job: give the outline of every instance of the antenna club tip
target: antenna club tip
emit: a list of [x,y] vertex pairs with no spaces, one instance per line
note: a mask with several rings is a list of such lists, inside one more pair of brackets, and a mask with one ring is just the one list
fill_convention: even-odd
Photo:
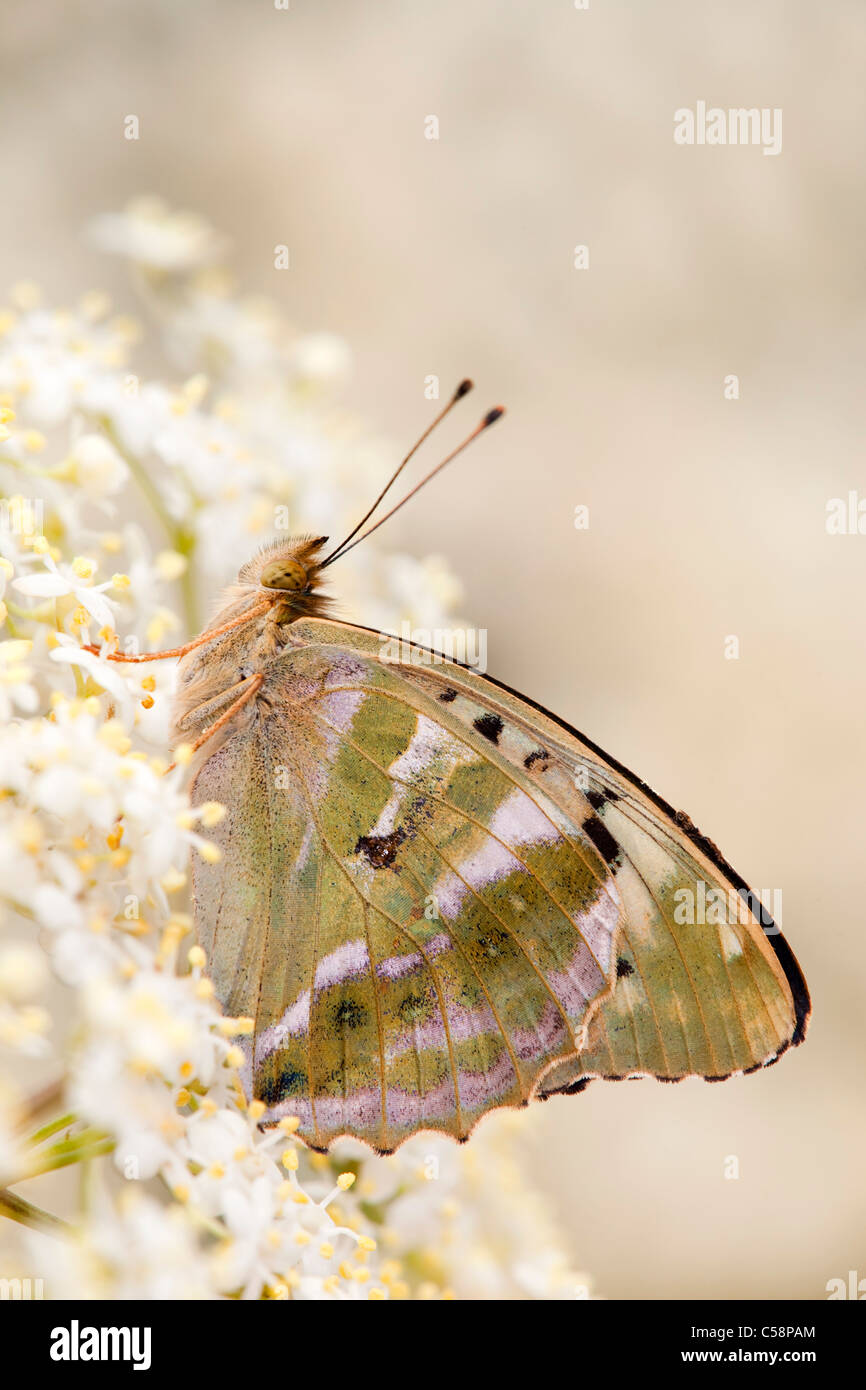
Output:
[[494,423],[505,414],[505,407],[501,406],[497,406],[488,411],[483,420],[482,425],[485,429]]
[[458,400],[470,392],[474,387],[474,382],[469,378],[465,378],[459,384],[454,394],[454,400]]

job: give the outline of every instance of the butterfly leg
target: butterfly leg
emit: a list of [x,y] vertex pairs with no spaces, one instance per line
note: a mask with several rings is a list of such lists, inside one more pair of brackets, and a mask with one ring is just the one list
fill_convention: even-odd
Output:
[[[234,619],[216,628],[208,630],[189,642],[177,648],[142,654],[127,654],[116,652],[106,654],[106,659],[117,662],[134,663],[143,663],[172,658],[182,657],[195,648],[265,613],[273,606],[274,600],[268,598]],[[100,654],[101,649],[94,644],[85,644],[83,649],[96,655]]]
[[[225,700],[236,691],[241,691],[216,718],[204,728],[191,745],[191,752],[195,753],[235,716],[256,695],[264,680],[264,675],[259,672],[239,682],[219,695],[188,712],[179,723],[178,728],[181,732],[191,724],[199,724],[225,705]],[[172,763],[167,772],[177,765]]]

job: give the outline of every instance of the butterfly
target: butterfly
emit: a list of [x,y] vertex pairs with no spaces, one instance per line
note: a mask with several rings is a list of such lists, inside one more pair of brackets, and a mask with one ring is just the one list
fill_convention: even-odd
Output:
[[[487,1111],[582,1090],[591,1080],[653,1077],[670,1083],[695,1074],[713,1082],[768,1066],[804,1037],[810,1010],[809,992],[791,949],[761,904],[710,841],[631,772],[558,717],[501,683],[419,647],[386,653],[380,633],[330,617],[323,572],[396,510],[358,535],[429,431],[472,386],[466,380],[400,465],[363,519],[335,550],[323,556],[326,536],[275,541],[242,567],[219,612],[198,638],[166,655],[180,655],[173,736],[192,750],[192,799],[223,803],[227,812],[213,834],[222,853],[218,863],[193,856],[194,923],[218,997],[229,1014],[253,1019],[244,1077],[247,1092],[265,1105],[264,1124],[296,1116],[299,1135],[315,1150],[350,1135],[387,1154],[418,1131],[434,1130],[464,1141]],[[424,481],[433,476],[503,413],[498,407]]]

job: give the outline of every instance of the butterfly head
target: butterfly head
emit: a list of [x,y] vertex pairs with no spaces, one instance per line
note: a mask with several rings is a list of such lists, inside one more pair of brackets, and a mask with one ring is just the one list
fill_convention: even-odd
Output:
[[267,597],[272,601],[279,622],[292,621],[304,615],[315,616],[326,615],[330,600],[320,592],[323,571],[374,532],[475,439],[502,416],[505,408],[498,406],[489,410],[468,436],[383,516],[368,527],[366,525],[403,469],[432,430],[474,386],[467,377],[458,386],[450,399],[399,465],[370,508],[344,539],[327,556],[320,553],[329,538],[305,536],[276,541],[266,546],[250,561],[241,568],[233,598],[253,596],[259,601]]
[[258,590],[261,597],[271,597],[292,611],[293,616],[322,613],[328,601],[319,591],[320,553],[328,538],[304,536],[274,542],[263,547],[257,555],[243,566],[238,575],[238,585]]

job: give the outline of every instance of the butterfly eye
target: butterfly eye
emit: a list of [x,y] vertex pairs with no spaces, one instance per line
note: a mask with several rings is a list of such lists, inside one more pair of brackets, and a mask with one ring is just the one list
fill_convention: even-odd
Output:
[[291,559],[271,561],[263,570],[260,579],[260,584],[264,587],[295,591],[304,589],[308,581],[308,577],[306,572],[298,561]]

